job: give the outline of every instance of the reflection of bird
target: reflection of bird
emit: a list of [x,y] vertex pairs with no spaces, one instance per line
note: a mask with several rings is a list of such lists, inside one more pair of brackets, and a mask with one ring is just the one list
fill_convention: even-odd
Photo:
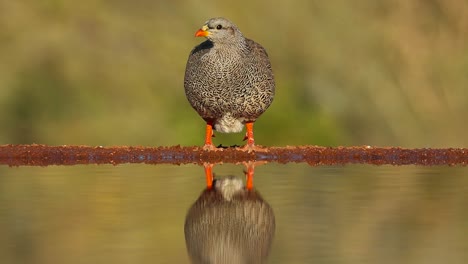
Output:
[[256,190],[246,190],[241,179],[230,176],[222,179],[215,179],[214,188],[207,188],[189,210],[185,222],[185,236],[188,253],[193,263],[264,263],[269,253],[275,230],[275,217],[272,209]]
[[271,66],[267,53],[261,45],[244,37],[237,27],[231,22],[224,18],[211,18],[194,36],[202,36],[207,38],[208,40],[195,47],[190,54],[186,68],[184,84],[186,95],[191,105],[207,123],[206,129],[205,148],[213,149],[212,139],[213,127],[217,131],[225,133],[235,133],[240,132],[245,124],[247,129],[246,135],[247,143],[246,148],[254,148],[253,123],[271,104],[274,96],[275,84]]

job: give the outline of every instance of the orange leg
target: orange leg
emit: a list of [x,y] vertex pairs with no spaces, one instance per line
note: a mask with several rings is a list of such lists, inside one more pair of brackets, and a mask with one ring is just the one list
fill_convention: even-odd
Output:
[[240,148],[244,151],[250,152],[255,151],[264,151],[264,149],[255,145],[253,130],[253,123],[255,122],[246,122],[246,134],[244,138],[244,140],[247,140],[247,144],[244,147]]
[[214,148],[214,146],[212,142],[213,132],[212,124],[211,122],[207,122],[206,126],[205,143],[203,148],[206,150],[213,150]]
[[247,165],[246,163],[247,171],[245,172],[246,176],[246,188],[247,190],[251,190],[253,189],[253,185],[254,169],[254,164],[249,162]]
[[254,145],[254,141],[253,126],[254,122],[246,122],[246,135],[244,139],[245,140],[247,140],[247,145],[253,147]]
[[204,166],[206,181],[207,189],[211,189],[213,185],[213,181],[214,179],[212,170],[213,166],[213,164],[205,163]]

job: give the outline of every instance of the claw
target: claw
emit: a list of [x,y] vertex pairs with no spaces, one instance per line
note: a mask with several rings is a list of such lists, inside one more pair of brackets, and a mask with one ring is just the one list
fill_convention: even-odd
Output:
[[203,150],[208,151],[212,151],[216,150],[216,147],[212,144],[204,144],[203,149]]
[[245,151],[249,153],[254,152],[265,152],[266,150],[266,149],[260,146],[258,146],[254,144],[247,144],[239,149],[242,151]]

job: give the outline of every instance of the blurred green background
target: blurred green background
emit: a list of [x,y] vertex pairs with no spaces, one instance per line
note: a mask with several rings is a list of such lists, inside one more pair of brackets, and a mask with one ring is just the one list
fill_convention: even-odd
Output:
[[[246,36],[259,42],[267,49],[272,62],[277,83],[276,98],[269,110],[256,122],[256,141],[262,145],[314,144],[319,145],[395,145],[407,147],[467,147],[468,79],[468,1],[459,0],[311,1],[232,1],[224,3],[200,1],[52,1],[0,1],[0,139],[0,144],[19,143],[110,145],[202,145],[205,124],[185,99],[183,79],[186,60],[191,49],[203,40],[194,37],[194,33],[209,17],[224,16],[235,22]],[[218,135],[214,140],[215,144],[241,144],[242,134]]]

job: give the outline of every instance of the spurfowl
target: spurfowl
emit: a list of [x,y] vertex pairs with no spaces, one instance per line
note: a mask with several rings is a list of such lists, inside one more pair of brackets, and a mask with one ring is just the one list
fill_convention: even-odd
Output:
[[204,26],[196,32],[195,37],[207,37],[207,40],[194,48],[189,56],[186,68],[184,84],[186,96],[191,105],[206,122],[206,132],[204,149],[215,149],[212,142],[213,130],[224,133],[237,133],[242,131],[244,124],[246,125],[246,149],[250,150],[254,149],[253,123],[272,103],[275,91],[275,83],[271,65],[265,49],[259,44],[249,39],[245,38],[236,25],[224,18],[212,18],[206,22]]

